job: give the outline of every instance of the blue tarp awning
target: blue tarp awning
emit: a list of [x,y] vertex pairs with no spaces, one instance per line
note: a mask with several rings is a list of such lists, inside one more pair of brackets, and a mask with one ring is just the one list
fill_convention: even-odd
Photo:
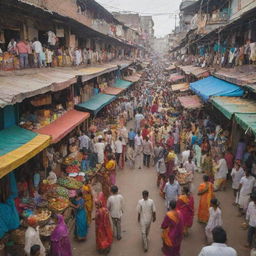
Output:
[[90,98],[89,100],[77,105],[75,105],[75,109],[82,111],[87,111],[91,112],[95,115],[104,107],[116,99],[116,96],[105,94],[100,93]]
[[190,89],[193,91],[198,95],[205,101],[206,101],[212,96],[221,96],[236,97],[243,96],[244,92],[244,90],[238,86],[234,84],[225,81],[212,76],[210,76],[206,78],[192,83],[190,83]]

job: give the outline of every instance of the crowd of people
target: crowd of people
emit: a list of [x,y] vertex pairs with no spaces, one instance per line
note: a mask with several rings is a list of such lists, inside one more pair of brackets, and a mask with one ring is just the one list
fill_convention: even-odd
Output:
[[[83,155],[83,165],[93,167],[97,164],[101,164],[104,168],[103,174],[95,176],[93,180],[87,181],[71,203],[75,211],[75,237],[80,240],[86,240],[89,225],[94,219],[96,230],[96,246],[99,253],[106,254],[110,252],[114,237],[118,240],[122,239],[121,221],[124,210],[125,200],[119,191],[116,181],[116,174],[126,167],[138,170],[153,167],[157,170],[156,184],[159,188],[159,200],[162,196],[165,200],[166,214],[162,223],[162,251],[165,256],[179,256],[182,240],[189,235],[189,230],[193,224],[194,215],[197,215],[197,220],[205,226],[205,237],[207,246],[200,251],[200,256],[213,256],[222,255],[237,256],[236,250],[226,245],[227,235],[223,227],[222,211],[218,197],[218,193],[225,190],[230,178],[234,192],[234,205],[238,207],[240,214],[245,217],[248,222],[248,230],[247,247],[253,247],[256,227],[256,195],[254,191],[255,181],[255,150],[252,145],[246,145],[245,140],[241,138],[234,155],[230,147],[230,133],[211,119],[203,110],[187,111],[179,106],[176,95],[172,94],[166,83],[168,79],[163,73],[164,64],[153,62],[152,68],[146,70],[142,81],[127,93],[126,100],[120,102],[119,127],[114,133],[108,126],[99,136],[91,129],[87,132],[83,132],[71,143],[77,143]],[[144,190],[142,196],[137,205],[138,218],[141,228],[142,239],[145,253],[150,248],[148,239],[151,223],[155,221],[157,210],[154,202],[149,196],[150,191]],[[56,229],[51,236],[53,255],[72,255],[67,229],[62,217],[58,215],[58,223]],[[38,234],[34,223],[30,223],[30,228],[25,235],[28,242],[25,249],[28,255],[44,255]],[[193,181],[196,172],[202,173],[202,182],[196,191]],[[196,193],[199,200],[199,207],[195,210],[194,201]],[[32,254],[36,243],[42,254]],[[188,178],[184,180],[179,179],[184,173]],[[134,118],[134,125],[128,128]],[[93,218],[93,210],[94,204],[96,209]]]
[[49,43],[43,44],[37,37],[32,40],[15,40],[13,37],[8,44],[6,51],[0,47],[0,59],[3,65],[11,59],[11,57],[18,57],[19,69],[30,68],[57,67],[68,66],[74,66],[95,64],[99,64],[111,61],[115,59],[119,60],[124,59],[128,59],[132,57],[132,55],[130,51],[121,50],[117,48],[105,49],[106,48],[95,49],[83,47],[69,48],[62,46],[57,40],[54,45]]

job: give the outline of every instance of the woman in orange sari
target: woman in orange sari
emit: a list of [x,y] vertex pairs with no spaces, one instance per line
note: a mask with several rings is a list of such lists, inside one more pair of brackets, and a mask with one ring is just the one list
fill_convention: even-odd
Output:
[[200,197],[198,212],[198,221],[202,223],[207,223],[209,218],[209,212],[210,202],[214,197],[214,189],[213,185],[209,180],[209,176],[205,175],[203,177],[203,183],[201,183],[198,189],[198,194]]
[[98,200],[98,201],[95,202],[96,208],[95,222],[96,232],[96,242],[97,250],[102,254],[107,254],[110,252],[112,243],[113,241],[113,234],[111,225],[109,212],[108,209],[102,206],[102,202]]
[[176,202],[177,201],[174,200],[170,201],[170,208],[171,210],[167,212],[162,224],[161,227],[163,229],[162,234],[163,245],[162,250],[165,256],[180,256],[180,250],[181,244],[183,237],[183,221],[181,213],[176,209]]
[[183,218],[184,226],[184,234],[185,236],[188,235],[188,229],[192,227],[194,214],[194,200],[192,195],[191,195],[188,187],[183,187],[183,194],[178,197],[177,204],[177,210],[179,210]]

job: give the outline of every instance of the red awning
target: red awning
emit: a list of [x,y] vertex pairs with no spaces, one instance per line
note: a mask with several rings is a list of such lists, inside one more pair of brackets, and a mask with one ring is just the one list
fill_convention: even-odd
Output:
[[186,96],[178,97],[178,99],[183,107],[187,109],[191,109],[200,108],[202,105],[200,98],[196,95],[192,95],[190,96]]
[[90,114],[86,112],[82,112],[75,110],[72,110],[68,111],[63,115],[55,121],[48,125],[42,128],[35,131],[36,132],[41,134],[50,135],[52,139],[51,138],[51,143],[57,143],[69,133],[76,127],[84,121],[89,118]]
[[173,75],[175,76],[171,75],[169,81],[172,82],[176,82],[185,78],[185,76],[181,75]]

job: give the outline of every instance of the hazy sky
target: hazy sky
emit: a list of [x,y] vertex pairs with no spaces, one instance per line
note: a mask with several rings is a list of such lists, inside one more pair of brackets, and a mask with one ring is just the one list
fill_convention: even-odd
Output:
[[[173,13],[178,13],[179,7],[181,0],[95,0],[110,11],[128,11],[137,12],[143,15],[157,14],[167,14],[163,15],[153,16],[153,18],[155,25],[154,27],[155,31],[155,36],[160,37],[164,36],[172,31],[175,25],[175,19]],[[178,23],[178,18],[177,21]]]

